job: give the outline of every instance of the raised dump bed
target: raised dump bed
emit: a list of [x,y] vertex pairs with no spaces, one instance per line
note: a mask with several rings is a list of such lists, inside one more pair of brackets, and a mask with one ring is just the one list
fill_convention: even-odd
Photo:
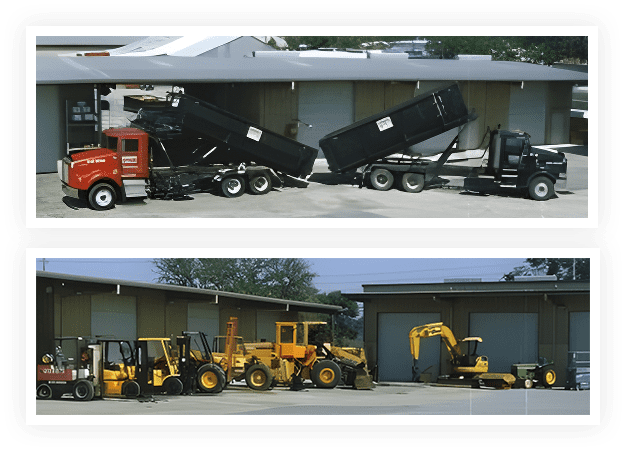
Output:
[[195,135],[219,141],[226,145],[228,152],[224,154],[228,164],[235,161],[246,162],[253,162],[294,177],[305,178],[311,174],[318,150],[262,127],[250,121],[202,100],[180,93],[168,95],[167,107],[159,108],[142,109],[132,124],[161,139],[166,140],[178,137]]
[[411,146],[469,122],[474,117],[468,111],[458,86],[454,85],[418,96],[410,100],[331,133],[320,139],[319,144],[326,158],[331,171],[342,173],[372,163],[381,158],[404,151]]

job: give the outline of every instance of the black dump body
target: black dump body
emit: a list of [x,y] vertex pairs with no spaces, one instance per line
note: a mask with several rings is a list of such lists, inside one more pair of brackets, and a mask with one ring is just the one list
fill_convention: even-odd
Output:
[[174,94],[169,98],[168,107],[141,110],[132,125],[141,129],[162,140],[173,140],[194,137],[205,138],[222,143],[227,149],[222,151],[223,161],[218,163],[254,162],[259,165],[264,165],[275,170],[294,177],[305,178],[311,174],[318,150],[271,131],[209,103],[184,94]]
[[327,135],[320,140],[319,144],[327,160],[330,170],[334,172],[345,172],[376,161],[381,158],[403,151],[412,145],[426,140],[475,119],[468,111],[458,86],[454,84],[449,87],[421,95],[394,107],[364,119]]

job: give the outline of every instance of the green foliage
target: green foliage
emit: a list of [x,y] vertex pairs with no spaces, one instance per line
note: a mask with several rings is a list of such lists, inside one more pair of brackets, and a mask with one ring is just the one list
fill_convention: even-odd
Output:
[[[298,50],[299,45],[303,44],[307,45],[309,49],[327,48],[350,49],[360,49],[362,43],[386,42],[388,43],[394,41],[415,39],[415,37],[387,36],[378,37],[368,36],[290,36],[284,38],[288,45],[289,50]],[[384,44],[380,44],[374,47],[367,47],[371,49],[375,48],[378,49],[388,47]]]
[[574,273],[574,280],[580,280],[584,281],[590,279],[590,258],[528,258],[523,266],[517,267],[511,272],[504,275],[503,278],[507,281],[513,281],[516,276],[556,275],[558,280],[573,280],[573,271]]
[[[316,302],[336,306],[340,306],[344,309],[335,316],[334,344],[338,346],[345,346],[350,345],[348,340],[361,340],[363,337],[363,320],[360,316],[359,307],[357,303],[342,296],[340,291],[332,292],[317,295]],[[330,315],[327,321],[331,322]]]
[[484,55],[491,55],[493,60],[500,61],[518,61],[549,65],[559,61],[572,62],[587,62],[588,56],[588,40],[586,36],[569,36],[561,37],[557,36],[533,37],[522,36],[516,37],[482,36],[442,36],[438,37],[424,37],[429,41],[425,49],[435,57],[450,59],[461,54]]
[[286,258],[198,258],[192,259],[178,258],[155,259],[154,264],[159,275],[158,281],[162,283],[209,289],[300,301],[307,301],[318,292],[313,283],[313,278],[318,275],[310,271],[309,264],[302,259]]

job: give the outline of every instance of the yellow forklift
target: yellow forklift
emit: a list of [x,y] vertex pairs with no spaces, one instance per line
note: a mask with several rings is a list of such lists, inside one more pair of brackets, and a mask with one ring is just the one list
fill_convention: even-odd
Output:
[[148,381],[147,341],[112,339],[94,339],[83,337],[63,337],[55,339],[54,354],[46,352],[37,365],[37,399],[59,399],[65,394],[71,394],[75,400],[89,401],[94,398],[113,397],[136,397],[141,394],[148,394],[152,392],[152,388]]

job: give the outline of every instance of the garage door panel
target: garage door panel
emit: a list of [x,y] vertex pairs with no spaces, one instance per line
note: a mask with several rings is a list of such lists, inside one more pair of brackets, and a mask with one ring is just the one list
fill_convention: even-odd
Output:
[[488,357],[490,372],[509,372],[512,364],[538,361],[538,313],[470,313],[470,336],[478,336],[483,339],[478,348],[477,353]]
[[204,332],[211,342],[214,336],[219,335],[219,309],[217,305],[205,303],[188,303],[188,312],[187,327],[189,331]]
[[569,320],[569,351],[590,351],[590,312],[571,312]]
[[[414,327],[429,323],[440,321],[440,313],[380,313],[378,317],[378,355],[377,360],[379,381],[412,381],[412,365],[413,361],[410,350],[409,341],[409,333]],[[440,367],[440,340],[427,341],[421,341],[420,358],[415,365],[420,373],[431,367],[437,375]]]
[[116,338],[136,338],[137,333],[136,318],[136,297],[105,294],[91,295],[91,334],[94,336],[108,336]]

